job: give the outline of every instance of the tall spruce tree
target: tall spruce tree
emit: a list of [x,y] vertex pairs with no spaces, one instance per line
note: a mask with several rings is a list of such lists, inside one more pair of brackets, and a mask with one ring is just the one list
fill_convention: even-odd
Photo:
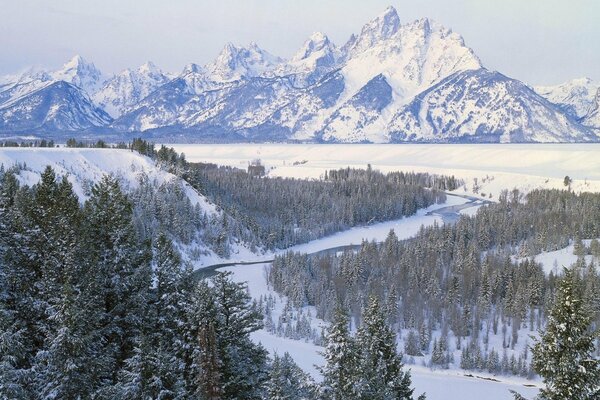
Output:
[[[396,346],[396,335],[386,324],[379,302],[376,297],[371,297],[363,313],[363,321],[357,333],[357,346],[360,351],[359,374],[356,387],[356,398],[367,400],[389,400],[393,399],[412,400],[414,391],[411,387],[411,379],[410,372],[403,370],[402,356],[397,353]],[[425,395],[421,395],[418,399],[424,399]]]
[[103,346],[101,350],[103,360],[99,378],[103,382],[96,396],[103,398],[112,398],[116,387],[120,386],[120,375],[124,372],[127,360],[134,355],[134,350],[150,313],[148,307],[151,295],[150,290],[152,275],[150,246],[138,239],[132,224],[132,205],[121,189],[118,180],[111,176],[105,176],[92,189],[92,194],[84,209],[87,227],[86,238],[90,264],[95,267],[89,270],[94,280],[91,284],[95,300],[101,313],[101,334]]
[[30,377],[30,362],[34,352],[32,340],[29,334],[33,325],[33,321],[27,321],[27,311],[31,309],[32,294],[26,283],[29,272],[28,264],[19,262],[26,259],[25,249],[20,248],[22,228],[18,212],[15,206],[15,198],[19,189],[19,184],[13,173],[5,173],[0,173],[0,398],[28,398],[31,394],[26,384]]
[[543,332],[540,341],[533,347],[533,368],[543,379],[546,386],[540,393],[540,398],[546,400],[560,400],[564,399],[579,400],[600,398],[600,361],[594,356],[597,333],[592,330],[590,309],[584,302],[582,286],[576,268],[564,269],[564,275],[559,283],[554,304],[550,312],[545,332]]
[[252,302],[245,285],[233,282],[229,273],[219,273],[212,279],[211,286],[206,282],[200,283],[195,294],[192,317],[196,326],[198,343],[197,358],[198,369],[196,382],[201,396],[210,399],[261,399],[264,395],[264,384],[267,378],[267,352],[263,347],[252,342],[249,335],[262,327],[262,315],[256,304]]
[[359,363],[356,345],[349,331],[349,319],[342,307],[338,305],[336,308],[333,322],[329,329],[326,338],[326,346],[323,354],[326,364],[320,368],[323,378],[320,389],[321,397],[328,400],[342,400],[351,398],[355,398],[354,386]]

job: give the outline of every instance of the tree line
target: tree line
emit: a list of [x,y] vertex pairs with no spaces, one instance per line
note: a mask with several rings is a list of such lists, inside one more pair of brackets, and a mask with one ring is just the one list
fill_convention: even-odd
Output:
[[323,180],[303,180],[287,178],[260,178],[240,169],[200,163],[189,163],[186,180],[250,232],[256,236],[252,244],[270,249],[285,248],[319,238],[358,225],[385,221],[415,214],[417,210],[446,200],[443,191],[460,183],[455,178],[417,173],[399,173],[383,174],[369,168],[365,170],[347,169],[328,171]]

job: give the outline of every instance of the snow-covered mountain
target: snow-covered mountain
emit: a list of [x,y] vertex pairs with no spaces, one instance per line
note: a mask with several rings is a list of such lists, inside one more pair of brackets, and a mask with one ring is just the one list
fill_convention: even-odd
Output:
[[80,131],[92,128],[107,126],[113,120],[105,112],[92,104],[89,98],[79,87],[64,81],[47,81],[46,85],[22,96],[16,96],[0,104],[0,132],[43,132]]
[[271,76],[280,76],[293,75],[295,86],[306,86],[314,84],[328,72],[335,68],[341,56],[341,52],[333,42],[322,32],[315,32],[306,40],[302,46],[289,61],[279,64],[275,69],[268,73]]
[[582,142],[595,140],[596,135],[580,125],[571,117],[561,112],[559,108],[537,94],[522,82],[482,68],[482,69],[459,72],[448,77],[420,94],[394,116],[388,130],[390,134],[390,141],[398,142],[407,141],[437,141],[454,142],[458,141],[481,142]]
[[164,73],[150,61],[135,69],[126,69],[105,82],[100,89],[93,94],[93,100],[109,114],[114,118],[120,116],[124,111],[140,102],[144,98],[161,85],[169,81],[170,77]]
[[[228,43],[212,62],[205,65],[189,64],[177,75],[167,75],[150,63],[136,69],[124,71],[100,84],[102,74],[90,63],[77,56],[57,72],[36,71],[19,77],[0,78],[0,106],[32,94],[52,82],[67,82],[80,90],[83,103],[73,107],[86,110],[96,105],[114,118],[90,118],[114,132],[132,132],[152,135],[164,141],[261,141],[382,142],[405,140],[422,140],[434,142],[461,141],[578,141],[599,140],[598,111],[593,99],[599,87],[585,78],[554,87],[537,87],[534,92],[521,82],[487,71],[460,35],[426,18],[404,24],[392,6],[367,23],[342,46],[338,47],[322,32],[313,33],[288,61],[267,52],[254,43],[244,47]],[[21,119],[27,120],[28,109],[20,108]],[[64,126],[77,126],[65,121]],[[422,103],[425,94],[429,103]]]
[[600,85],[587,78],[579,78],[554,86],[537,86],[533,89],[539,94],[547,99],[551,102],[560,106],[567,113],[577,118],[583,118],[588,114],[594,102],[594,98],[598,89],[600,89]]
[[222,51],[214,61],[206,66],[206,72],[210,77],[211,80],[224,82],[259,76],[264,74],[282,61],[281,59],[258,47],[256,43],[252,42],[248,48],[243,47],[239,47],[231,43],[226,44]]

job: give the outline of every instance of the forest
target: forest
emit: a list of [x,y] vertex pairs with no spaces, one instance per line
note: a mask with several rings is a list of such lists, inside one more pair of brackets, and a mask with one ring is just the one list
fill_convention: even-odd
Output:
[[[263,346],[251,342],[249,335],[263,326],[262,312],[251,299],[244,285],[232,282],[227,273],[219,273],[209,282],[192,280],[190,264],[183,261],[166,231],[159,229],[151,234],[137,223],[135,200],[139,201],[140,192],[131,197],[122,190],[116,178],[107,176],[92,186],[89,198],[82,205],[66,177],[59,178],[49,166],[41,176],[40,182],[32,187],[22,186],[12,172],[0,171],[0,399],[336,399],[349,388],[337,371],[340,364],[334,353],[324,367],[325,382],[316,385],[285,353],[269,359]],[[374,325],[363,332],[357,340],[379,346],[387,352],[364,352],[355,354],[364,365],[376,365],[381,376],[366,370],[352,376],[360,378],[361,385],[351,389],[355,398],[412,398],[410,374],[402,369],[401,358],[395,350],[395,339],[379,309],[371,307],[365,310]]]
[[[464,216],[454,225],[436,225],[422,229],[414,239],[400,241],[392,230],[383,243],[364,242],[358,251],[347,251],[342,254],[314,257],[290,252],[275,259],[267,277],[275,290],[284,295],[294,307],[316,305],[317,317],[332,321],[338,304],[349,311],[354,326],[361,326],[362,319],[361,311],[370,296],[376,296],[385,308],[388,323],[404,338],[404,353],[410,356],[429,355],[430,365],[444,367],[453,362],[465,369],[532,376],[529,353],[507,355],[507,349],[515,349],[515,343],[530,340],[526,335],[518,334],[522,328],[534,333],[545,326],[549,309],[555,297],[557,276],[552,273],[546,275],[541,266],[529,257],[544,251],[560,249],[573,242],[579,259],[575,268],[580,271],[584,284],[584,294],[588,304],[595,304],[600,294],[600,279],[594,263],[588,265],[582,257],[588,253],[600,258],[600,195],[585,193],[578,195],[567,191],[551,190],[535,190],[524,196],[516,191],[502,193],[498,203],[481,208],[474,217]],[[494,348],[489,341],[494,334],[501,337],[501,347]],[[461,359],[454,360],[450,348],[461,350]],[[600,322],[600,315],[596,310],[593,321],[595,326]],[[582,238],[594,238],[588,247],[583,244]],[[450,333],[457,343],[449,343]],[[433,340],[434,330],[441,334]]]
[[[136,186],[126,188],[118,177],[110,176],[84,184],[85,198],[78,197],[66,176],[58,176],[49,166],[34,186],[21,185],[18,176],[27,166],[0,167],[0,399],[268,399],[272,400],[417,399],[405,363],[421,356],[430,368],[459,368],[528,377],[539,374],[547,384],[548,399],[557,399],[573,390],[573,379],[580,379],[579,393],[588,393],[600,380],[597,329],[600,318],[600,278],[594,262],[586,263],[585,255],[600,259],[600,195],[559,190],[504,191],[495,203],[481,208],[475,216],[463,216],[455,223],[422,228],[416,237],[401,241],[392,230],[383,243],[363,242],[358,250],[331,255],[312,256],[290,252],[276,257],[266,275],[269,284],[287,300],[284,322],[271,320],[272,297],[253,302],[245,284],[233,282],[229,273],[219,273],[208,281],[194,278],[192,263],[210,252],[227,259],[234,244],[243,243],[253,250],[284,248],[352,227],[411,215],[421,208],[445,201],[445,192],[464,185],[458,178],[426,174],[347,169],[327,171],[320,181],[271,178],[238,169],[190,163],[172,149],[139,140],[121,147],[147,155],[162,168],[186,180],[217,205],[218,213],[208,213],[190,202],[181,181],[155,182],[142,173]],[[323,346],[322,382],[314,382],[287,353],[271,355],[249,335],[262,328],[277,335],[314,342]],[[547,274],[532,257],[540,252],[561,249],[572,243],[579,260],[572,268]],[[309,305],[316,307],[316,316],[330,323],[324,331],[314,331],[302,309]],[[565,338],[564,324],[577,327],[576,334]],[[565,339],[570,347],[557,349],[556,342]],[[528,345],[536,331],[540,340],[532,347]],[[555,375],[556,367],[569,373]]]

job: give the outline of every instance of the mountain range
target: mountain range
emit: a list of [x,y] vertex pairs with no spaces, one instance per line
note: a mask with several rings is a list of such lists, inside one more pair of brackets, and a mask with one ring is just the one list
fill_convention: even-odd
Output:
[[133,135],[174,142],[225,142],[304,141],[333,143],[386,142],[592,142],[600,140],[600,86],[588,79],[578,79],[556,86],[534,87],[486,68],[460,35],[427,18],[402,24],[393,6],[366,24],[340,48],[323,33],[314,33],[289,60],[271,54],[253,43],[246,47],[227,44],[215,60],[205,65],[189,64],[179,73],[166,73],[150,62],[109,77],[104,76],[92,63],[77,55],[57,71],[29,70],[22,74],[0,77],[0,135],[32,135],[54,137],[109,137]]

